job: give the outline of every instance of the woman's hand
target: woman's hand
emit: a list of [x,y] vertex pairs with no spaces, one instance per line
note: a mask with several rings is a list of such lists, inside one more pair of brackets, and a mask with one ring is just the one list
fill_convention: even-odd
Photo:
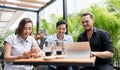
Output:
[[22,58],[27,58],[25,59],[32,58],[37,58],[41,56],[41,52],[40,51],[37,47],[33,47],[32,49],[31,47],[31,50],[23,53],[23,54]]
[[32,57],[37,58],[41,56],[42,55],[42,51],[41,53],[40,50],[37,48],[39,47],[34,47],[31,49]]
[[31,47],[31,52],[33,53],[37,53],[36,54],[40,52],[41,51],[37,48],[39,47],[33,47],[32,49]]
[[26,52],[24,52],[22,58],[23,58],[27,59],[32,57],[32,52],[28,51]]

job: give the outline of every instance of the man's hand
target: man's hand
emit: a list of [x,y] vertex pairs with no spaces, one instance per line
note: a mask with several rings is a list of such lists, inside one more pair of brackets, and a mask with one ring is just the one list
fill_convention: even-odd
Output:
[[56,49],[56,44],[55,44],[51,46],[51,49],[52,51]]

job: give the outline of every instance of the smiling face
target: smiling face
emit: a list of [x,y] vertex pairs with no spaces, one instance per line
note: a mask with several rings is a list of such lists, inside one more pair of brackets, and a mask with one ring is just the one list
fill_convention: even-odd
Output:
[[60,36],[64,36],[64,35],[66,31],[66,24],[62,24],[58,26],[57,29],[57,35]]
[[81,21],[83,28],[87,31],[89,31],[94,28],[93,27],[94,22],[93,18],[90,17],[90,15],[85,15],[81,17]]
[[32,31],[32,24],[33,23],[29,22],[25,24],[23,29],[22,34],[21,32],[22,37],[27,38],[27,36],[31,35]]

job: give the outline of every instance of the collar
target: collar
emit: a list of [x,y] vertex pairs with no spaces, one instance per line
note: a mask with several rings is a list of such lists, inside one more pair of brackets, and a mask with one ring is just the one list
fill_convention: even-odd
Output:
[[[93,29],[93,33],[96,34],[97,30],[98,29],[94,27]],[[86,31],[84,31],[83,34],[86,35]]]
[[17,35],[19,41],[24,42],[29,42],[29,38],[28,37],[30,36],[27,37],[25,41],[24,41],[20,35]]
[[[57,34],[56,33],[54,39],[55,37],[55,41],[59,41],[58,36],[57,38]],[[62,40],[63,41],[65,41],[65,35],[66,37],[65,33],[64,36]]]

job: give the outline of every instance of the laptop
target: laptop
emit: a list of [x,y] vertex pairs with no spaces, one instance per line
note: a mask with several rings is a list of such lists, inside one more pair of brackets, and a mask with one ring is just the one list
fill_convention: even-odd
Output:
[[65,50],[66,58],[90,58],[90,53],[91,51],[89,42],[75,42],[73,43],[64,43],[65,47]]

